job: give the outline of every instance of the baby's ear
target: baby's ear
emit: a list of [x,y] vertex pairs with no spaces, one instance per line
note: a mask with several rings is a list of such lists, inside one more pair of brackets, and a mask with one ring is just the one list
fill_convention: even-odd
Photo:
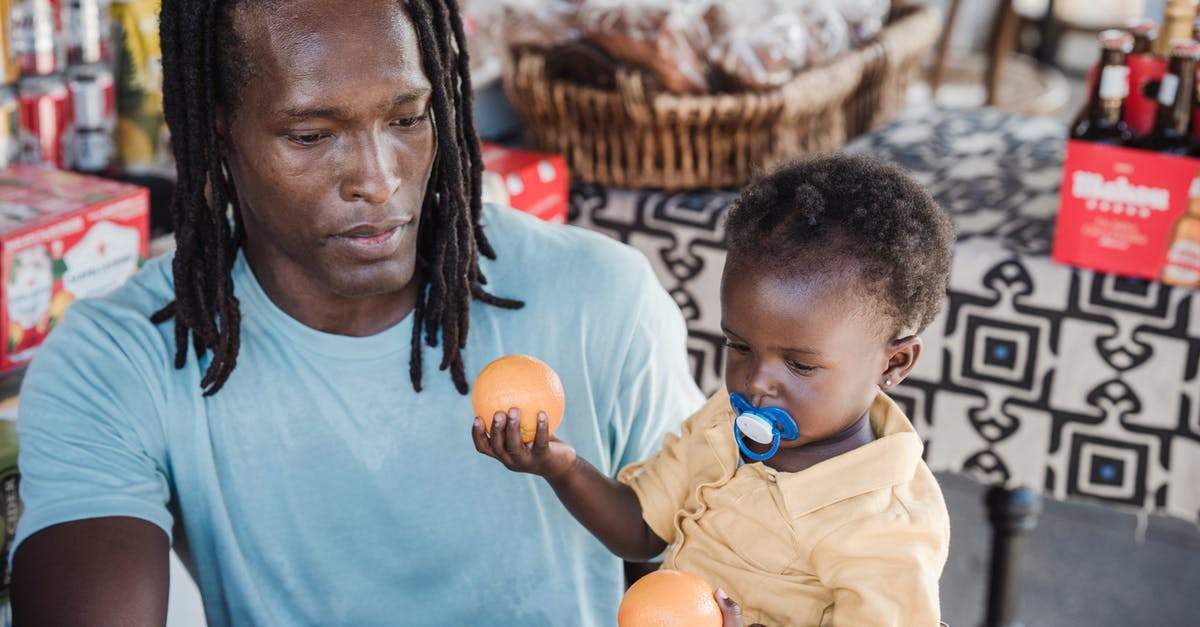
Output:
[[888,389],[906,378],[915,365],[922,349],[923,344],[921,338],[915,334],[890,340],[885,349],[887,360],[886,368],[881,374],[878,383],[881,389]]

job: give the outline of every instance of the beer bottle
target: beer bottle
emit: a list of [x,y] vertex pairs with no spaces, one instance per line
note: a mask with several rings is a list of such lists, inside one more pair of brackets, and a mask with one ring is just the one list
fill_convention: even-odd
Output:
[[1158,26],[1155,20],[1148,18],[1137,18],[1128,23],[1126,29],[1134,38],[1133,47],[1129,55],[1143,55],[1152,54],[1152,43],[1156,39],[1158,31]]
[[1200,59],[1200,43],[1189,39],[1173,41],[1171,45],[1168,71],[1163,77],[1158,88],[1157,107],[1154,126],[1149,134],[1132,142],[1131,146],[1153,151],[1179,155],[1198,155],[1197,145],[1191,135],[1197,59]]
[[1181,215],[1173,226],[1165,264],[1160,277],[1164,283],[1192,288],[1200,287],[1200,172],[1191,184],[1187,211]]
[[1133,45],[1133,36],[1122,30],[1110,29],[1101,32],[1099,36],[1101,50],[1099,80],[1095,81],[1088,102],[1071,128],[1071,138],[1098,143],[1121,145],[1128,143],[1132,135],[1124,119],[1124,103],[1128,93],[1128,68],[1125,60]]
[[1189,40],[1193,38],[1193,25],[1197,17],[1197,0],[1166,0],[1164,11],[1164,18],[1162,26],[1152,44],[1153,53],[1162,58],[1169,58],[1171,42],[1177,40]]
[[1156,108],[1155,97],[1158,83],[1166,70],[1166,61],[1153,55],[1151,45],[1156,36],[1158,27],[1156,21],[1149,19],[1139,19],[1130,23],[1125,29],[1134,37],[1133,48],[1127,59],[1127,65],[1129,69],[1129,93],[1125,105],[1125,119],[1132,134],[1136,137],[1148,134],[1153,127]]

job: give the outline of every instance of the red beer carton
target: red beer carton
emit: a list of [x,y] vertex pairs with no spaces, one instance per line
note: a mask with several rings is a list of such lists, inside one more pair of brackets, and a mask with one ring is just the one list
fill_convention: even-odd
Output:
[[481,147],[484,166],[483,197],[485,201],[509,206],[549,222],[561,224],[567,222],[568,196],[569,182],[564,158],[560,155],[524,150],[511,149],[482,141]]
[[1200,216],[1200,159],[1073,140],[1068,141],[1052,255],[1056,261],[1118,275],[1163,281],[1169,284],[1193,287],[1200,286],[1200,241],[1194,241],[1195,222]]
[[61,319],[68,305],[77,298],[102,295],[120,285],[143,265],[148,251],[149,190],[138,186],[80,174],[25,165],[16,165],[0,170],[0,270],[5,278],[0,296],[0,373],[27,363],[48,333]]

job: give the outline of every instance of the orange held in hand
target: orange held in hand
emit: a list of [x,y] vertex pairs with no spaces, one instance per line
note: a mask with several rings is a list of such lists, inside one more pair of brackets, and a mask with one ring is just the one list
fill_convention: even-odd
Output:
[[521,417],[520,429],[523,442],[531,442],[535,437],[538,411],[546,413],[549,432],[553,433],[561,421],[565,405],[563,388],[559,377],[549,365],[531,356],[518,354],[502,356],[485,366],[475,380],[472,392],[472,404],[475,415],[482,419],[486,431],[490,432],[494,414],[515,407],[519,409]]
[[660,569],[637,580],[627,591],[619,607],[618,616],[618,627],[720,627],[723,623],[722,613],[714,598],[714,589],[698,576],[673,569]]

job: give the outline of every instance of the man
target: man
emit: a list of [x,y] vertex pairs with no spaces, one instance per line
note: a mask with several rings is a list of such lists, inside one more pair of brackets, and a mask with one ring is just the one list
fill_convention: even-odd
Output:
[[688,374],[681,316],[637,253],[592,233],[544,224],[510,210],[479,206],[480,157],[473,128],[466,48],[456,6],[441,0],[276,1],[166,0],[161,8],[165,103],[178,166],[176,253],[155,261],[111,297],[77,303],[41,350],[24,383],[19,423],[25,507],[14,556],[14,619],[25,625],[159,625],[165,620],[169,547],[174,546],[192,566],[211,625],[612,625],[622,590],[621,564],[568,515],[545,485],[507,472],[472,450],[469,381],[491,360],[505,353],[533,353],[558,370],[568,397],[562,432],[608,473],[645,456],[702,400]]

